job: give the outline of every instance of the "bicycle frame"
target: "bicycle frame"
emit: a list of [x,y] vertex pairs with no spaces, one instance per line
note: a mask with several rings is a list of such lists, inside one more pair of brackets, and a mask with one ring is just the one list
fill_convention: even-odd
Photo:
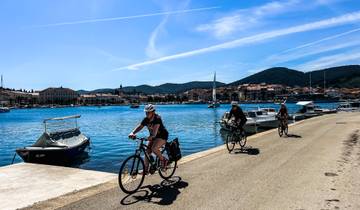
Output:
[[282,129],[285,129],[285,127],[287,124],[287,119],[283,118],[281,118],[280,120],[279,118],[280,124]]
[[144,158],[146,158],[151,166],[156,166],[156,168],[158,168],[157,163],[158,158],[157,155],[154,161],[151,161],[150,157],[149,153],[148,155],[146,151],[148,148],[149,147],[145,144],[144,143],[145,139],[141,138],[137,138],[138,141],[140,141],[139,146],[135,151],[135,154],[141,157],[141,153],[144,153]]

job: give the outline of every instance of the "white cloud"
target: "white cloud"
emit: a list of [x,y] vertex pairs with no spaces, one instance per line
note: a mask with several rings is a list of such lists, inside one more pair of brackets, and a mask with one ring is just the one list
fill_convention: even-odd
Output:
[[271,39],[291,34],[321,29],[343,25],[353,23],[360,20],[360,11],[352,13],[348,13],[344,15],[332,18],[291,27],[283,29],[275,30],[251,36],[240,38],[232,41],[226,42],[208,47],[185,52],[167,56],[162,57],[155,59],[142,62],[126,66],[115,69],[112,71],[127,69],[137,69],[144,66],[176,59],[198,55],[221,50],[234,48],[246,45],[265,41]]
[[204,31],[209,32],[218,38],[222,38],[227,36],[231,34],[236,31],[245,30],[258,24],[265,17],[277,14],[288,11],[301,1],[297,0],[288,0],[286,1],[273,1],[260,6],[247,9],[242,9],[220,18],[215,20],[209,24],[205,24],[201,25],[196,28],[199,31]]
[[[152,32],[149,38],[147,46],[145,50],[145,52],[148,58],[155,58],[163,56],[159,49],[157,48],[156,43],[158,39],[159,35],[163,34],[166,31],[165,26],[168,21],[170,15],[168,13],[162,20],[155,28]],[[173,5],[168,2],[162,2],[158,4],[163,8],[164,11],[169,11]],[[186,0],[188,1],[184,1],[180,2],[178,10],[183,10],[188,7],[189,3],[190,5],[190,0]],[[207,8],[203,8],[206,9],[207,11]]]
[[146,48],[146,53],[149,58],[154,58],[162,56],[162,54],[157,50],[156,45],[156,41],[159,34],[160,33],[163,31],[164,31],[164,27],[167,22],[169,16],[168,15],[164,17],[164,18],[160,23],[152,32],[149,39],[148,44]]
[[339,43],[341,44],[330,44],[332,45],[326,44],[328,45],[313,48],[304,50],[299,50],[295,52],[286,54],[279,54],[270,56],[267,58],[265,60],[273,65],[278,63],[282,63],[295,60],[313,55],[319,54],[332,51],[348,48],[358,46],[360,45],[360,40],[354,40],[354,41]]
[[349,62],[354,62],[354,64],[359,64],[360,56],[360,51],[351,51],[349,52],[331,55],[329,56],[325,56],[298,66],[295,68],[305,71],[316,70],[330,67],[336,65],[340,65],[349,64]]

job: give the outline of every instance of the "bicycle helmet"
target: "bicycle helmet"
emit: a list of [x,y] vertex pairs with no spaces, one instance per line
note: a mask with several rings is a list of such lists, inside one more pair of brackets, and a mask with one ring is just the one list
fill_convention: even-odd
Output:
[[145,112],[154,112],[155,110],[155,106],[151,104],[149,104],[145,106],[144,111]]
[[236,101],[232,101],[231,104],[233,106],[237,106],[238,104],[238,102]]

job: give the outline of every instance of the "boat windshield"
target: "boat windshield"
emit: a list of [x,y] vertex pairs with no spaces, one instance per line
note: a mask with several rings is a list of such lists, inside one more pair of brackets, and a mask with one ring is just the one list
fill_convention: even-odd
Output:
[[248,112],[248,116],[252,118],[255,118],[256,116],[256,112]]
[[80,115],[75,115],[77,116],[70,116],[57,118],[53,118],[45,119],[44,121],[45,133],[50,133],[48,134],[54,133],[67,131],[77,129],[79,128],[78,125],[77,119],[80,118]]

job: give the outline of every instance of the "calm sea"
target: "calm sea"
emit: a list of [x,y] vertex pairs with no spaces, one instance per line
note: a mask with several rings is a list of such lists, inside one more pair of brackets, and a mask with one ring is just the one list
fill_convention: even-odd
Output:
[[[80,107],[45,109],[17,109],[7,113],[0,113],[0,166],[9,165],[11,162],[16,148],[30,145],[35,142],[44,130],[42,122],[43,118],[48,118],[72,115],[81,115],[79,122],[80,129],[83,133],[91,138],[92,148],[87,159],[82,164],[75,166],[80,168],[94,170],[110,172],[117,172],[122,161],[128,156],[133,153],[136,146],[135,142],[128,139],[127,136],[131,130],[144,118],[143,105],[138,109],[131,109],[126,106],[109,106],[107,107]],[[217,109],[208,109],[206,105],[157,105],[157,112],[161,115],[165,125],[170,134],[170,139],[179,137],[183,155],[187,155],[193,153],[205,150],[223,144],[223,138],[219,131],[221,126],[217,123],[224,112],[230,109],[230,105],[223,105]],[[278,105],[270,104],[242,104],[241,107],[245,110],[255,109],[259,107],[271,107],[278,108]],[[330,103],[323,103],[319,106],[326,108],[335,108],[338,104]],[[294,112],[299,108],[294,104],[288,104],[289,111]],[[145,136],[148,134],[145,128],[138,136]],[[17,157],[14,162],[22,162],[21,158]]]

